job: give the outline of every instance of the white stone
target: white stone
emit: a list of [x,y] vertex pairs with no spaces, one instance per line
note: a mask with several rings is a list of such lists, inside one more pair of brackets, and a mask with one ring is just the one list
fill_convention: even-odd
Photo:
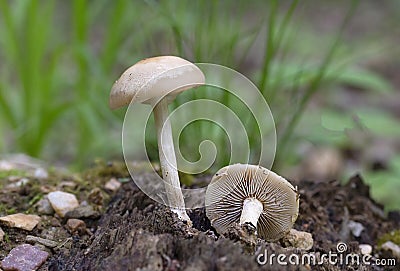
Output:
[[360,237],[361,233],[365,228],[364,227],[361,223],[350,220],[348,224],[348,226],[351,231],[353,235],[354,236],[356,237]]
[[45,169],[41,168],[37,168],[34,173],[34,177],[40,179],[47,179],[48,177],[48,173]]
[[362,255],[371,254],[372,252],[372,246],[368,244],[360,244],[359,247],[360,250]]
[[400,259],[400,247],[396,244],[390,241],[388,241],[383,244],[382,244],[381,248],[384,250],[386,250],[390,251],[392,255],[396,257],[398,259]]
[[20,213],[16,213],[18,214],[7,215],[9,216],[0,217],[0,222],[9,227],[19,228],[25,230],[32,231],[40,221],[41,219],[39,216],[35,215],[28,215]]
[[121,184],[116,178],[111,178],[105,185],[105,189],[109,190],[113,192],[117,191],[120,188]]
[[48,201],[49,199],[51,205],[55,211],[60,217],[64,217],[66,213],[73,210],[79,206],[79,203],[75,195],[68,193],[60,191],[56,191],[48,194]]

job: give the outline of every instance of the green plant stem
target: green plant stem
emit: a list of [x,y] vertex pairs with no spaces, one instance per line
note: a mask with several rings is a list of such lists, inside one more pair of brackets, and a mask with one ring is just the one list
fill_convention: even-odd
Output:
[[270,74],[270,70],[274,53],[275,48],[274,43],[275,27],[276,17],[278,2],[277,0],[270,0],[270,9],[268,23],[266,39],[265,46],[264,58],[262,68],[262,72],[260,80],[258,86],[261,91],[265,96],[266,87],[268,84]]

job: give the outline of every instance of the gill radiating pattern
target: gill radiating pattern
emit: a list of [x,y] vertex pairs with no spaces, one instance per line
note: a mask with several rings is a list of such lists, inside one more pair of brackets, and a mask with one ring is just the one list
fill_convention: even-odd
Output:
[[263,204],[263,211],[257,223],[257,231],[260,237],[270,241],[276,240],[282,237],[292,226],[298,211],[298,198],[296,189],[290,183],[280,176],[260,166],[235,164],[221,169],[217,173],[213,178],[207,190],[206,197],[207,215],[212,221],[213,226],[220,232],[225,232],[232,223],[239,223],[243,207],[243,203],[246,198],[255,198]]
[[[261,237],[268,240],[275,240],[281,238],[285,232],[289,231],[292,226],[292,217],[296,215],[297,217],[297,193],[294,188],[290,183],[280,176],[271,171],[263,170],[261,176],[260,181],[263,177],[267,180],[259,182],[262,188],[257,196],[263,203],[264,208],[263,213],[259,220],[258,226]],[[277,196],[272,190],[281,191]],[[262,194],[261,191],[265,191]]]

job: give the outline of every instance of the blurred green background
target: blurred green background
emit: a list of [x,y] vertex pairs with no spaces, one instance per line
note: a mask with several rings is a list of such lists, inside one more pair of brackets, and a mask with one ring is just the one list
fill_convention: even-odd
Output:
[[[104,0],[44,1],[26,0],[14,1],[0,0],[0,152],[4,154],[21,152],[55,164],[67,165],[75,169],[83,168],[97,158],[122,160],[121,131],[125,109],[111,111],[108,107],[108,97],[112,84],[127,67],[144,58],[159,55],[178,55],[191,61],[215,63],[235,69],[251,79],[258,87],[270,106],[278,129],[278,145],[274,169],[284,176],[320,180],[338,178],[345,181],[352,174],[360,172],[372,187],[373,196],[386,205],[387,210],[400,208],[400,90],[400,2],[395,0],[375,1],[209,1],[142,1]],[[193,152],[193,137],[203,138],[201,132],[212,128],[210,123],[198,122],[188,127],[178,144],[190,159],[196,159],[197,151]],[[259,142],[253,121],[247,124],[252,155],[257,156]],[[149,158],[157,160],[155,136],[149,136]],[[227,153],[219,152],[215,167],[221,167],[230,159]],[[173,106],[177,106],[185,100],[199,98],[200,94],[190,93],[178,99]],[[224,146],[227,140],[223,134],[216,132],[214,140]],[[232,98],[221,96],[219,101],[232,106]]]

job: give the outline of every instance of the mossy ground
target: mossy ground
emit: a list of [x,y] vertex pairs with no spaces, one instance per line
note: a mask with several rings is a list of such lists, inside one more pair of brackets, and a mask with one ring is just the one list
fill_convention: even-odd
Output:
[[384,243],[388,241],[390,241],[400,246],[400,229],[398,230],[394,230],[384,234],[378,238],[380,239],[377,240],[377,244],[380,246]]
[[[90,204],[100,211],[104,211],[113,194],[103,188],[105,184],[112,177],[128,178],[129,174],[124,163],[120,162],[106,163],[102,161],[97,161],[92,167],[84,171],[80,174],[72,174],[53,169],[48,170],[48,178],[43,179],[32,177],[31,173],[25,170],[14,170],[0,171],[0,216],[3,216],[17,213],[34,214],[38,213],[35,204],[40,200],[48,193],[55,190],[60,190],[74,194],[80,202],[85,201],[89,201],[89,195],[95,188],[100,188],[101,198],[101,204]],[[26,235],[32,235],[39,236],[47,232],[49,228],[55,229],[52,233],[54,239],[60,240],[72,237],[65,228],[63,219],[45,215],[41,215],[42,220],[36,228],[31,232],[19,229],[2,227],[5,233],[3,241],[0,241],[0,259],[4,258],[13,247],[24,242]],[[14,185],[23,178],[30,180],[25,184],[19,185]]]

